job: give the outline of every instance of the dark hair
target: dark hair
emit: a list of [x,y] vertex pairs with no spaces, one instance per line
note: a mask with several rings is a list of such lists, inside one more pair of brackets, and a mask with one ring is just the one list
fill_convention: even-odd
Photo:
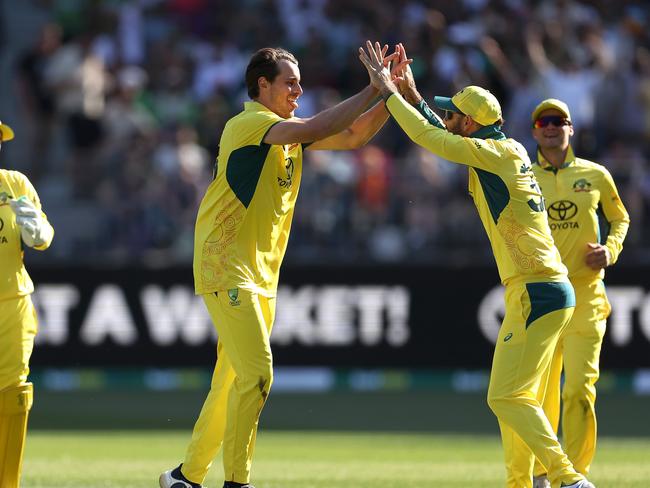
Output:
[[252,56],[247,67],[245,77],[248,94],[251,99],[256,99],[259,95],[259,90],[258,81],[261,76],[265,78],[272,83],[280,71],[278,65],[281,60],[285,60],[298,65],[298,61],[293,54],[281,48],[271,48],[267,47],[259,50]]

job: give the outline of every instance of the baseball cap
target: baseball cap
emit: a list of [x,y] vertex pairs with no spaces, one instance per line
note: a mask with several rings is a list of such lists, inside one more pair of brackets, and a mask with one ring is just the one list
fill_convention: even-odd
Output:
[[1,141],[6,141],[10,140],[14,138],[14,133],[12,129],[7,125],[1,122],[0,123],[0,132],[2,136]]
[[434,97],[434,104],[440,109],[463,113],[470,116],[478,123],[485,126],[493,124],[501,119],[502,113],[500,105],[495,96],[486,89],[476,86],[467,86],[461,90],[452,97]]
[[537,105],[533,112],[531,117],[533,122],[537,120],[539,114],[546,110],[555,109],[559,111],[571,122],[570,112],[567,104],[557,99],[550,98],[544,100]]

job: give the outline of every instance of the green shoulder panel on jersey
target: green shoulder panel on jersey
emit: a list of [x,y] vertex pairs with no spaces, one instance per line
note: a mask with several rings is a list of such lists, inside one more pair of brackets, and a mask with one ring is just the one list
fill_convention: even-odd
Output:
[[491,214],[495,224],[496,224],[500,215],[508,204],[510,199],[510,195],[507,187],[505,183],[498,175],[476,168],[472,168],[477,174]]
[[536,320],[545,315],[554,311],[575,306],[575,296],[573,288],[569,282],[541,282],[539,283],[527,283],[526,288],[529,296],[531,307],[530,313],[526,321],[526,329]]
[[229,155],[226,171],[226,179],[230,187],[235,195],[247,209],[252,199],[271,145],[263,143],[259,145],[251,145],[242,147],[235,150]]

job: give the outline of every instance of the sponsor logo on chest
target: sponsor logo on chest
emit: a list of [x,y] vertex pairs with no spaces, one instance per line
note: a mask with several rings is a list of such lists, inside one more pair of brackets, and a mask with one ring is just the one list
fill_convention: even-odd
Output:
[[555,202],[554,202],[549,206],[547,211],[550,222],[549,223],[551,230],[566,229],[576,229],[580,227],[577,221],[570,221],[577,215],[578,207],[574,202],[567,200],[560,200]]

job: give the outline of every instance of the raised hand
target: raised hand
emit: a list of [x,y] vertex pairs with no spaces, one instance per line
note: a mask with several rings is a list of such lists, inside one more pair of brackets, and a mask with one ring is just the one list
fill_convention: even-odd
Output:
[[[362,47],[359,48],[359,55],[360,59],[368,71],[371,83],[375,87],[384,95],[389,94],[392,92],[397,92],[397,89],[392,81],[391,73],[388,67],[390,61],[396,57],[396,52],[387,57],[384,57],[387,46],[382,49],[379,43],[375,41],[374,46],[370,41],[366,41],[366,47],[367,51]],[[403,63],[399,63],[393,68],[396,69]]]
[[410,104],[417,104],[422,98],[417,90],[410,64],[413,60],[407,58],[405,49],[402,42],[395,47],[399,54],[397,66],[401,69],[396,75],[393,80],[402,95]]

